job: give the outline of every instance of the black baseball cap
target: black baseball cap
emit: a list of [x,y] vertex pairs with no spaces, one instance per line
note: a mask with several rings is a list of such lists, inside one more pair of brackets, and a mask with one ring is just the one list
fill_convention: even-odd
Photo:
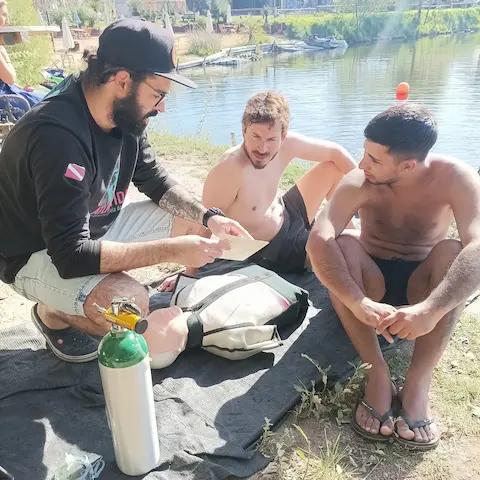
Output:
[[176,58],[174,37],[171,30],[164,28],[157,24],[144,20],[128,18],[117,21],[108,26],[100,36],[97,56],[106,63],[136,72],[144,72],[163,77],[190,88],[198,87],[193,81],[179,74],[176,68]]

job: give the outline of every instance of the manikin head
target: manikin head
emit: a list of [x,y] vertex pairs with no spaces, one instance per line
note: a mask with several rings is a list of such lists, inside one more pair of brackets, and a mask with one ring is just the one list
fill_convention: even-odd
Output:
[[431,112],[422,105],[410,103],[401,103],[389,108],[371,120],[364,131],[365,141],[365,149],[364,156],[358,167],[364,171],[367,182],[378,185],[388,185],[396,183],[414,173],[425,160],[430,150],[436,142],[438,134],[436,122]]
[[279,94],[274,92],[267,92],[257,94],[250,98],[245,109],[242,120],[242,130],[244,141],[244,149],[254,168],[259,169],[265,168],[275,157],[279,151],[282,143],[286,136],[290,119],[290,113],[288,104],[285,98]]

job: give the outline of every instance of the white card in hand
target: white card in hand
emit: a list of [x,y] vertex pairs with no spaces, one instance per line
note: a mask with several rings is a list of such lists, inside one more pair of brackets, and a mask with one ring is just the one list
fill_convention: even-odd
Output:
[[226,239],[230,245],[230,250],[224,250],[222,255],[218,258],[224,259],[241,261],[245,260],[269,244],[270,242],[246,238],[230,235],[222,235],[222,239]]

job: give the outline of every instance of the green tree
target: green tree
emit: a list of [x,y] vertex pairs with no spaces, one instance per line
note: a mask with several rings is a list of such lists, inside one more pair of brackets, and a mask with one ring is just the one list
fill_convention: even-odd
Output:
[[195,13],[199,12],[204,15],[209,8],[209,4],[208,4],[207,0],[187,0],[187,7],[190,11]]
[[139,14],[139,10],[141,6],[141,1],[139,0],[130,0],[127,5],[130,7],[131,11],[133,16],[138,16]]
[[359,15],[367,13],[380,13],[387,12],[395,6],[395,0],[334,0],[337,12],[342,13],[355,13]]
[[[53,53],[52,41],[49,35],[38,35],[34,36],[30,36],[28,42],[23,44],[7,47],[14,66],[17,72],[17,83],[22,86],[26,84],[38,84],[41,80],[41,70],[48,66],[51,61]],[[23,26],[32,25],[39,25],[39,16],[38,11],[34,8],[32,0],[9,0],[8,5],[11,25]]]
[[92,1],[88,3],[88,7],[97,13],[101,13],[103,10],[103,6],[102,2],[98,1]]
[[246,17],[241,17],[241,21],[243,25],[247,31],[248,35],[248,39],[247,44],[253,44],[264,43],[267,39],[265,33],[263,24],[260,18],[249,15]]

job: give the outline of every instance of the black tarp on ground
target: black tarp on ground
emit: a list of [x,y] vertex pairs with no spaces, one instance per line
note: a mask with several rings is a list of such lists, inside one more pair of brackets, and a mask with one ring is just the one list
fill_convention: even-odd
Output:
[[[330,381],[338,381],[350,373],[349,361],[355,361],[357,356],[332,308],[325,291],[312,274],[301,276],[286,276],[289,280],[302,286],[309,291],[312,304],[303,325],[287,338],[283,347],[239,362],[229,361],[200,350],[184,352],[170,368],[153,372],[155,403],[162,458],[157,470],[139,478],[147,480],[183,480],[224,479],[231,475],[243,477],[251,475],[265,466],[268,461],[250,447],[260,438],[266,417],[276,425],[298,400],[299,396],[294,387],[301,384],[308,385],[312,379],[319,380],[319,373],[313,364],[300,356],[303,352],[325,367],[331,365]],[[27,318],[24,325],[0,332],[0,464],[14,475],[16,480],[49,480],[67,453],[88,456],[92,460],[102,455],[107,463],[100,480],[127,479],[116,467],[110,434],[107,424],[97,362],[80,365],[63,363],[47,350],[42,338]],[[208,270],[213,273],[233,268],[233,262],[220,262]],[[159,308],[169,297],[164,294],[152,296],[152,308]]]

